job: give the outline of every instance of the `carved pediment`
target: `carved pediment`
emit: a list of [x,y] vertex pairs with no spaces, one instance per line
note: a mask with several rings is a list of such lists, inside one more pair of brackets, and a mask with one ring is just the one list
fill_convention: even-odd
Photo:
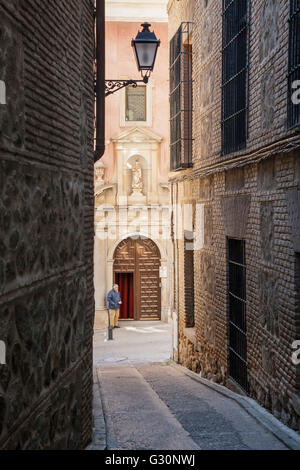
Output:
[[117,136],[111,139],[112,142],[122,143],[135,142],[133,143],[143,142],[158,143],[162,142],[163,138],[155,133],[147,129],[136,127],[134,127],[123,132]]

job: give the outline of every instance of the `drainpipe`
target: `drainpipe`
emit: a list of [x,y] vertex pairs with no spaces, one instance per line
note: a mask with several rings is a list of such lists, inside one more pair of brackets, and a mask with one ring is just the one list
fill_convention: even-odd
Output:
[[[180,365],[180,310],[180,294],[179,285],[180,287],[179,278],[179,253],[178,244],[177,231],[177,227],[176,229],[176,243],[175,247],[176,259],[175,264],[176,262],[176,273],[175,275],[177,283],[177,297],[176,301],[177,307],[177,343],[178,347],[177,354],[177,361]],[[178,207],[179,203],[178,195],[179,189],[178,190],[179,183],[177,182],[175,187],[176,193],[176,212]],[[176,216],[176,221],[178,224],[178,219]]]
[[95,41],[96,69],[95,86],[96,104],[95,108],[96,116],[96,136],[95,134],[96,143],[94,155],[94,162],[96,162],[103,156],[105,149],[105,0],[96,0],[96,5],[95,18],[96,22],[95,27],[95,34],[96,36]]
[[[177,358],[176,362],[179,363],[179,310],[176,309],[176,303],[178,306],[178,297],[175,302],[174,295],[174,290],[176,290],[178,296],[178,290],[175,288],[179,285],[176,281],[176,260],[177,262],[176,255],[176,238],[174,235],[174,210],[177,210],[177,199],[174,205],[174,192],[177,188],[177,184],[171,183],[171,205],[172,209],[171,222],[171,237],[173,248],[173,282],[172,309],[174,314],[174,310],[176,314],[177,328]],[[174,346],[173,348],[172,355],[174,361]],[[174,339],[172,339],[172,343],[174,343]],[[175,216],[175,222],[177,219]],[[174,333],[172,330],[172,334]],[[173,321],[174,323],[174,318]]]

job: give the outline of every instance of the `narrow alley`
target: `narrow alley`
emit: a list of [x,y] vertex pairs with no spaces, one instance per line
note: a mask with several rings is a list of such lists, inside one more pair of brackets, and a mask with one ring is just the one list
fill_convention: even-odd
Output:
[[[97,410],[102,409],[104,419],[96,421],[96,425],[102,426],[102,440],[99,441],[99,429],[94,429],[94,442],[89,449],[128,450],[264,450],[284,450],[291,446],[300,447],[300,440],[296,433],[289,430],[258,405],[255,408],[257,415],[255,420],[253,410],[249,412],[229,396],[238,396],[218,385],[199,379],[198,374],[194,374],[170,361],[171,345],[171,333],[169,324],[158,322],[128,322],[122,322],[120,329],[114,331],[114,341],[107,341],[106,330],[96,330],[94,340],[94,385],[96,389],[94,406]],[[277,424],[276,437],[267,428],[271,422]]]
[[[112,465],[112,455],[128,468],[122,454],[139,459],[138,451],[172,456],[191,454],[196,468],[203,466],[201,451],[300,450],[300,0],[0,0],[0,451],[96,451],[97,464]],[[291,452],[282,452],[285,468]],[[147,468],[141,458],[139,468]],[[83,459],[94,454],[83,452]]]

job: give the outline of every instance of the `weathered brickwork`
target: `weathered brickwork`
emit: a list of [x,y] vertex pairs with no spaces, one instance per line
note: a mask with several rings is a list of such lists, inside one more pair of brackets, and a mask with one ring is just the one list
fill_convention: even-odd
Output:
[[[249,106],[247,146],[245,150],[221,156],[221,143],[222,14],[222,2],[210,0],[170,0],[168,7],[170,40],[182,22],[193,21],[193,138],[193,169],[178,171],[170,174],[173,202],[181,205],[194,203],[203,208],[203,224],[197,227],[204,233],[195,233],[204,243],[194,251],[194,306],[195,328],[186,328],[184,293],[183,245],[179,239],[175,246],[175,290],[179,300],[175,306],[179,320],[179,335],[178,358],[181,363],[210,379],[234,387],[234,383],[229,376],[227,272],[227,237],[245,241],[246,277],[246,322],[248,393],[292,428],[300,431],[299,369],[292,362],[292,344],[299,334],[299,279],[295,273],[295,266],[299,266],[300,174],[299,128],[288,130],[287,125],[287,91],[289,12],[289,2],[270,0],[252,0],[249,46]],[[191,198],[183,197],[186,185],[190,188]]]
[[85,0],[48,0],[0,0],[0,80],[5,81],[7,92],[6,105],[0,105],[0,338],[6,345],[6,365],[0,365],[0,449],[83,449],[91,440],[92,422],[92,342],[94,309],[93,276],[93,131],[94,97],[93,83],[94,35],[93,1]]

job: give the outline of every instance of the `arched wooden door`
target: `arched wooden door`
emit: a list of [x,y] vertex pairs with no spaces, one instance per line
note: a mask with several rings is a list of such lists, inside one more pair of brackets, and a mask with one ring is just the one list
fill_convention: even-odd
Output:
[[[161,317],[161,294],[159,273],[160,263],[160,255],[159,250],[155,243],[151,240],[146,238],[141,238],[135,239],[129,238],[122,241],[115,250],[114,259],[114,279],[120,286],[121,297],[122,295],[122,285],[123,285],[124,294],[126,305],[121,307],[120,318],[133,318],[137,320],[159,320]],[[128,303],[133,296],[133,312],[131,312],[131,307],[128,307]],[[127,290],[132,283],[133,292]],[[129,281],[133,278],[133,282]]]

